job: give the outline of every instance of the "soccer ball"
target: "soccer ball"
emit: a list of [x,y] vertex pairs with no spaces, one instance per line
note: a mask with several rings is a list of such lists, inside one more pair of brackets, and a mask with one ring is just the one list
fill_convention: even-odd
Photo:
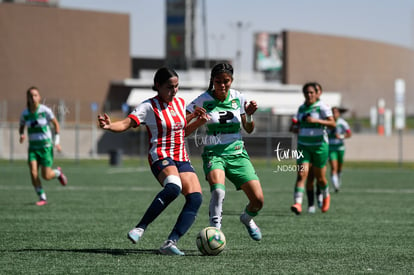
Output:
[[200,252],[204,255],[209,255],[213,256],[217,255],[223,251],[226,245],[226,241],[224,233],[219,229],[215,227],[207,227],[203,229],[197,234],[196,240],[196,244]]

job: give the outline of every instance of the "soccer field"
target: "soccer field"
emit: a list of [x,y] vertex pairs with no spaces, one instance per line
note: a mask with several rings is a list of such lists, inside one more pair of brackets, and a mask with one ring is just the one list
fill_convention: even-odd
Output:
[[348,163],[343,174],[343,187],[340,192],[332,194],[331,209],[326,213],[307,214],[306,210],[298,217],[289,210],[293,200],[293,189],[296,176],[294,172],[284,171],[274,172],[277,164],[264,161],[254,161],[262,183],[265,196],[265,206],[255,220],[263,232],[263,241],[257,242],[250,239],[245,228],[239,221],[239,215],[247,202],[244,193],[235,191],[232,184],[227,183],[227,194],[224,205],[222,229],[226,236],[227,246],[223,253],[215,257],[201,256],[195,245],[195,238],[198,231],[208,225],[208,204],[210,197],[208,186],[203,177],[200,162],[196,159],[194,163],[203,187],[204,200],[197,219],[190,231],[180,240],[177,246],[187,254],[183,257],[171,257],[158,255],[157,251],[169,233],[183,204],[182,196],[170,205],[147,230],[141,241],[133,246],[125,236],[138,221],[154,196],[160,189],[148,168],[146,161],[138,160],[125,160],[121,167],[111,167],[103,160],[74,162],[66,160],[57,160],[55,164],[62,166],[69,180],[68,186],[62,188],[56,179],[48,182],[43,181],[49,204],[41,207],[36,206],[37,197],[30,182],[28,167],[24,161],[0,161],[0,274],[279,274],[353,274],[357,273],[388,274],[414,274],[414,165],[406,165],[400,168],[393,164]]

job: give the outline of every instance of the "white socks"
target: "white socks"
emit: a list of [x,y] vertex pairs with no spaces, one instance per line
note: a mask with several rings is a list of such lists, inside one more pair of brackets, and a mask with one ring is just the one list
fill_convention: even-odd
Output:
[[331,179],[335,189],[338,190],[339,188],[339,178],[338,174],[333,174],[331,177]]
[[59,178],[60,174],[61,176],[61,171],[57,169],[55,169],[53,170],[55,174],[55,178]]
[[225,195],[225,190],[218,188],[211,191],[211,198],[209,208],[209,217],[210,226],[212,226],[220,229],[221,227],[222,215],[222,208]]

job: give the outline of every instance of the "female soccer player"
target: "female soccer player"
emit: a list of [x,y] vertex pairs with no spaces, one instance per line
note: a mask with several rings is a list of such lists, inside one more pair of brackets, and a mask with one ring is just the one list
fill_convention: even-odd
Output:
[[332,110],[334,118],[336,122],[336,127],[328,131],[329,141],[329,160],[331,168],[331,178],[335,191],[338,192],[341,184],[341,175],[344,159],[345,151],[345,147],[344,138],[350,138],[352,134],[350,127],[346,120],[341,117],[341,113],[339,107],[333,107]]
[[303,152],[303,156],[297,160],[297,164],[302,168],[298,170],[294,194],[294,205],[291,206],[291,210],[298,215],[302,212],[302,204],[304,192],[305,182],[308,176],[309,169],[312,169],[313,174],[320,188],[323,197],[322,208],[322,212],[327,212],[330,206],[330,198],[327,180],[325,176],[329,150],[328,145],[327,127],[335,127],[335,122],[333,118],[331,109],[318,98],[318,89],[316,83],[306,83],[302,89],[305,99],[305,103],[300,106],[296,115],[299,126],[297,142],[298,144],[297,149]]
[[261,184],[253,166],[245,149],[241,134],[241,125],[248,134],[254,130],[254,123],[252,115],[257,109],[256,101],[247,102],[243,94],[231,88],[233,80],[233,67],[229,64],[222,63],[216,65],[212,68],[209,89],[187,105],[187,112],[192,113],[198,110],[205,111],[209,119],[198,119],[189,125],[186,131],[186,135],[190,134],[202,125],[206,123],[207,131],[202,155],[204,172],[209,183],[211,192],[211,199],[209,209],[210,225],[221,229],[222,221],[222,210],[225,193],[225,180],[226,176],[238,190],[243,190],[249,201],[240,217],[240,221],[245,225],[251,238],[257,241],[261,240],[262,236],[260,229],[253,220],[263,206],[264,199]]
[[[27,126],[28,138],[29,138],[28,157],[28,163],[31,176],[31,180],[36,192],[39,196],[39,200],[36,204],[40,206],[47,204],[47,199],[46,194],[43,188],[39,174],[39,166],[41,166],[41,175],[46,180],[57,178],[64,187],[67,183],[67,179],[59,166],[57,169],[52,169],[53,161],[53,146],[55,146],[58,151],[61,151],[59,131],[60,133],[60,126],[51,109],[41,103],[41,98],[38,87],[31,87],[26,91],[27,107],[22,113],[20,119],[19,133],[20,137],[19,140],[22,144],[26,138],[24,134],[25,127]],[[52,140],[52,133],[50,127],[50,123],[54,124],[55,134],[54,143]]]
[[177,242],[189,229],[195,220],[199,208],[202,202],[201,186],[187,154],[184,141],[186,124],[185,103],[183,99],[176,97],[178,91],[179,79],[177,74],[174,70],[167,68],[161,68],[155,73],[153,90],[158,92],[155,97],[145,100],[139,105],[124,119],[113,123],[107,114],[97,116],[100,128],[114,132],[122,132],[134,127],[145,125],[148,131],[150,147],[148,154],[149,163],[153,174],[163,188],[156,196],[137,225],[126,236],[135,244],[141,239],[145,230],[165,209],[173,201],[182,193],[185,197],[186,202],[169,236],[159,250],[164,255],[185,255],[176,246]]

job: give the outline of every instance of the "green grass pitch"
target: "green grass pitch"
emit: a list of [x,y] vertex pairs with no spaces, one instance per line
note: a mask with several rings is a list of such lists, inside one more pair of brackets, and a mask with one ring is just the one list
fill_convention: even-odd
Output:
[[127,240],[126,234],[138,221],[154,196],[160,189],[148,168],[146,160],[124,160],[122,167],[110,167],[107,160],[92,160],[76,162],[58,159],[54,164],[62,166],[69,180],[68,186],[62,188],[56,179],[48,182],[42,181],[50,204],[40,207],[35,205],[37,198],[30,182],[28,169],[24,161],[0,161],[0,274],[316,274],[414,274],[414,171],[412,163],[399,168],[397,164],[377,163],[347,163],[343,175],[343,189],[338,193],[333,193],[329,213],[306,214],[306,198],[304,202],[304,213],[297,217],[289,210],[293,200],[294,172],[274,172],[278,163],[260,160],[254,161],[265,195],[265,206],[255,220],[263,232],[263,241],[257,242],[250,239],[245,228],[239,221],[239,215],[247,202],[245,195],[228,183],[224,208],[222,229],[226,236],[227,246],[223,253],[215,257],[201,256],[196,247],[195,240],[197,232],[208,225],[208,204],[210,197],[208,185],[204,180],[199,159],[195,159],[194,164],[203,187],[204,200],[195,224],[177,245],[187,254],[183,257],[158,256],[157,251],[169,233],[183,204],[182,196],[170,205],[148,229],[140,242],[134,246]]

